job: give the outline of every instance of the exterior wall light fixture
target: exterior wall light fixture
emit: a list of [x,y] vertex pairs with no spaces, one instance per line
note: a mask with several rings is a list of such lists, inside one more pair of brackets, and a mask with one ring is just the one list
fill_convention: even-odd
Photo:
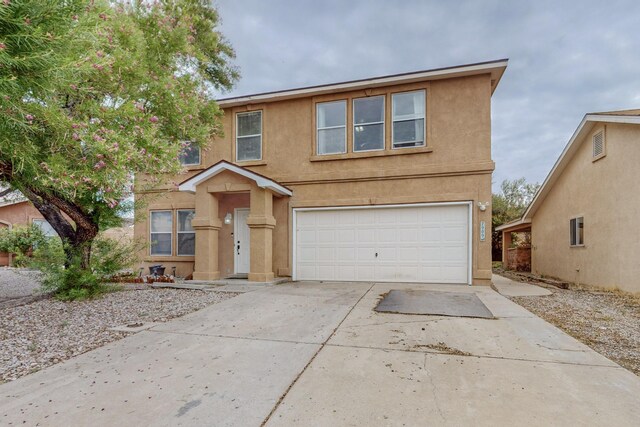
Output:
[[226,214],[224,218],[224,224],[231,224],[233,218],[231,213],[230,212]]

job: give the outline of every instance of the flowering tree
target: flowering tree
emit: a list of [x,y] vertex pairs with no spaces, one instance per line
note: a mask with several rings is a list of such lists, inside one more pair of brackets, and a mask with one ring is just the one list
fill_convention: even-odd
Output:
[[238,76],[230,61],[235,53],[217,30],[218,15],[206,0],[109,1],[105,0],[0,0],[0,189],[21,191],[43,215],[64,241],[67,265],[77,261],[82,269],[88,269],[92,242],[101,228],[117,220],[121,202],[132,195],[132,178],[136,173],[151,176],[146,185],[154,185],[162,174],[180,172],[179,153],[186,140],[200,147],[221,131],[221,111],[211,96],[212,89],[229,89]]

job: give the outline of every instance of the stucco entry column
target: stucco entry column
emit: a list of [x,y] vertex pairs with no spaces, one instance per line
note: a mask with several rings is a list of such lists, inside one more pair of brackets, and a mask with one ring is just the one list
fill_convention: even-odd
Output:
[[259,187],[252,187],[250,194],[250,213],[247,219],[247,224],[250,229],[250,271],[248,277],[248,281],[266,282],[272,280],[274,277],[272,257],[272,236],[276,221],[273,215],[273,192]]
[[202,186],[198,186],[196,193],[196,206],[195,217],[192,221],[192,226],[195,230],[196,237],[195,260],[193,280],[216,280],[220,278],[218,251],[218,237],[222,224],[218,213],[219,203],[215,194],[207,192],[207,189]]

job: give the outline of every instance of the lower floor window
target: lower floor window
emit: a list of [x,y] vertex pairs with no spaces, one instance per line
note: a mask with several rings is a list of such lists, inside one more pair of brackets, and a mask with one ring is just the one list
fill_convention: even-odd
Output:
[[177,210],[177,255],[195,255],[195,231],[192,226],[192,220],[195,214],[195,210]]
[[49,222],[43,219],[33,219],[32,223],[35,227],[39,228],[45,237],[56,237],[58,236],[57,232],[53,229]]
[[584,217],[578,217],[570,220],[570,246],[579,246],[584,245]]
[[150,242],[151,240],[150,251],[150,255],[172,255],[172,240],[173,218],[173,212],[169,210],[165,211],[151,211],[150,216]]

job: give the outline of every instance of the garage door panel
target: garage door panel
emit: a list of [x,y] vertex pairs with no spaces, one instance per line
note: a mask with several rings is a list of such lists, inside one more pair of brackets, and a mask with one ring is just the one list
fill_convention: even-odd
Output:
[[336,280],[463,283],[468,282],[469,260],[469,226],[468,222],[469,208],[468,204],[452,205],[438,205],[359,209],[313,210],[296,212],[296,280]]
[[376,236],[376,242],[379,243],[397,242],[398,238],[397,233],[397,228],[388,228],[380,228],[375,230]]
[[299,247],[298,256],[298,261],[304,263],[315,263],[317,260],[316,253],[316,249],[315,247],[303,246],[304,247]]

